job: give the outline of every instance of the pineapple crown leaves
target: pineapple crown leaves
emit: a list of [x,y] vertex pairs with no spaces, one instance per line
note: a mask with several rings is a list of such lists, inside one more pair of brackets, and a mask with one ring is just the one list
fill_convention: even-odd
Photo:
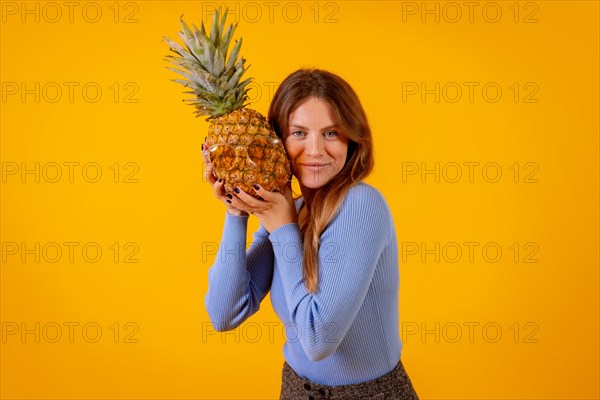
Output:
[[196,98],[184,99],[186,103],[196,107],[195,116],[208,116],[207,120],[229,113],[246,105],[248,88],[246,87],[253,79],[240,80],[249,67],[244,66],[246,60],[242,57],[238,59],[243,39],[236,40],[228,57],[227,53],[238,24],[230,24],[225,30],[225,25],[228,9],[221,15],[221,7],[214,12],[209,35],[205,30],[204,25],[200,23],[200,30],[194,25],[190,28],[183,20],[183,14],[180,18],[181,32],[177,33],[185,46],[183,46],[166,37],[162,37],[175,55],[168,55],[164,59],[179,68],[165,67],[181,75],[187,79],[171,79],[176,82],[191,90],[183,93],[194,94]]

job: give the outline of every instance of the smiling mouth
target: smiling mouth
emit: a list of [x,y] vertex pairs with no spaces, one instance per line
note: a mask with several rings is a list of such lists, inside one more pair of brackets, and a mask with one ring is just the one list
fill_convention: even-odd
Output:
[[330,165],[331,164],[326,164],[310,163],[309,163],[300,164],[300,165],[310,167],[321,167]]

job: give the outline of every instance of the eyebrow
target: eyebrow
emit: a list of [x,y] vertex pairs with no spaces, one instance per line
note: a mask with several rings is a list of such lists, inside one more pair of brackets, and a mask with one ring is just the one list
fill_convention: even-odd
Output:
[[[300,125],[294,124],[293,124],[289,126],[290,130],[292,128],[298,128],[306,130],[308,130],[308,128]],[[335,124],[333,125],[331,125],[321,129],[324,130],[322,131],[333,128],[338,128],[339,130],[339,125]]]

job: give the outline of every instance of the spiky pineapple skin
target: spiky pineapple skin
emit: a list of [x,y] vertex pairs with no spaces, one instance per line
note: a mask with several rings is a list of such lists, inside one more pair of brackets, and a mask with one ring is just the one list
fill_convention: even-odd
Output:
[[213,172],[216,177],[223,179],[225,192],[232,192],[237,187],[254,196],[258,196],[252,185],[257,184],[269,191],[281,191],[289,180],[290,176],[290,164],[283,144],[262,114],[252,109],[243,108],[210,120],[209,130],[206,142],[209,150],[210,158],[214,168]]
[[248,86],[253,78],[241,79],[247,69],[244,57],[239,58],[242,39],[236,40],[230,53],[229,48],[237,23],[225,28],[227,8],[223,14],[220,8],[215,10],[209,35],[202,24],[199,30],[195,25],[190,28],[180,17],[180,22],[182,30],[179,34],[184,46],[164,37],[174,55],[170,55],[164,58],[178,68],[169,68],[188,80],[173,79],[190,90],[184,93],[194,94],[193,98],[184,99],[186,103],[195,107],[196,116],[207,116],[210,123],[207,141],[214,175],[224,180],[225,192],[231,192],[237,187],[258,198],[252,184],[257,184],[270,191],[282,190],[290,178],[290,163],[282,143],[268,123],[265,117],[256,111],[246,108]]

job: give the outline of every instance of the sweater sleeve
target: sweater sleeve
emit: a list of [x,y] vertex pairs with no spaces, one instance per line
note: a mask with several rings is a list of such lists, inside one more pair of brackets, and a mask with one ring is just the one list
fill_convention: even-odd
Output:
[[249,216],[236,216],[226,212],[226,216],[222,235],[222,239],[213,264],[208,271],[208,289],[204,299],[205,306],[214,329],[218,331],[224,331],[233,330],[260,309],[260,304],[270,289],[273,275],[274,259],[272,247],[268,237],[268,232],[261,226],[253,235],[253,241],[246,252],[246,244],[247,224]]
[[280,269],[291,322],[297,330],[295,336],[300,342],[308,358],[317,361],[327,357],[335,351],[348,331],[362,304],[373,277],[380,256],[392,237],[393,224],[388,206],[381,194],[373,187],[359,184],[349,190],[337,214],[322,233],[319,242],[318,258],[319,280],[317,293],[309,293],[305,286],[302,273],[303,257],[300,227],[296,222],[283,225],[271,232],[269,239],[272,243],[275,258]]

